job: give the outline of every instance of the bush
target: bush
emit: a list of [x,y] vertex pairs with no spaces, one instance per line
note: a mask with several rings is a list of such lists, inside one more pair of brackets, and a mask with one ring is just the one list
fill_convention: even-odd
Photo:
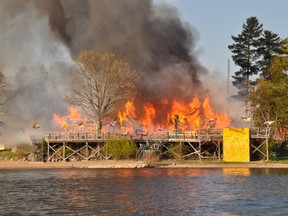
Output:
[[9,161],[12,157],[13,158],[17,155],[15,153],[10,150],[3,150],[1,151],[0,152],[0,159],[3,160],[3,159],[6,160],[8,159]]
[[113,158],[117,160],[118,159],[129,159],[134,158],[136,157],[137,147],[135,143],[131,140],[124,138],[125,139],[115,140],[111,140],[107,141],[104,149],[105,153],[109,155],[109,154],[112,155]]
[[33,154],[33,147],[29,144],[21,144],[17,145],[15,149],[15,153],[16,157],[20,158],[24,158],[28,157],[32,152]]

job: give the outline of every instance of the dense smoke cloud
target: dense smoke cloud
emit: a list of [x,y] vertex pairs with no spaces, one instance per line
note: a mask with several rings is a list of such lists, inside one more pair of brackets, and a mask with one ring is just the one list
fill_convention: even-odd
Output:
[[135,69],[141,73],[142,80],[138,88],[138,97],[143,101],[149,101],[155,104],[164,97],[170,99],[176,97],[183,100],[190,100],[197,92],[199,97],[206,96],[206,90],[202,87],[200,79],[202,75],[207,75],[206,70],[200,65],[194,52],[198,32],[180,19],[176,8],[166,4],[157,4],[149,0],[134,1],[126,0],[34,0],[1,0],[0,5],[0,26],[1,30],[0,41],[1,45],[0,56],[0,62],[4,67],[3,72],[10,81],[9,93],[12,98],[9,103],[8,124],[21,128],[26,128],[30,126],[36,121],[45,121],[48,129],[53,128],[52,117],[53,112],[62,114],[66,110],[66,106],[63,102],[62,97],[67,90],[67,84],[69,80],[69,67],[73,63],[72,58],[82,50],[91,49],[98,51],[111,51],[128,61]]
[[[61,2],[63,14],[59,15],[59,11],[47,9],[46,11],[49,15],[51,29],[65,41],[73,55],[77,55],[81,50],[90,49],[101,51],[112,51],[128,61],[133,67],[141,73],[142,77],[140,84],[138,86],[138,98],[141,98],[141,102],[136,104],[138,112],[144,100],[156,104],[164,97],[171,101],[174,97],[188,101],[197,93],[200,97],[205,96],[207,92],[202,88],[199,76],[206,74],[205,70],[198,62],[198,57],[193,53],[195,47],[197,36],[197,32],[189,25],[181,21],[176,9],[166,4],[155,4],[151,1],[132,1],[127,0],[115,1],[111,0],[89,1],[79,1],[63,0]],[[39,8],[47,8],[46,5],[42,6],[38,3]],[[169,110],[169,104],[165,107]]]
[[[110,0],[90,1],[64,0],[59,2],[55,1],[53,5],[50,3],[48,8],[45,0],[43,6],[39,1],[35,1],[38,8],[45,9],[49,17],[51,29],[59,35],[67,44],[71,50],[73,55],[77,55],[82,49],[93,49],[103,51],[112,51],[129,61],[129,63],[141,73],[143,78],[141,87],[142,93],[141,97],[149,98],[157,96],[160,97],[176,97],[170,91],[176,93],[178,97],[191,97],[191,92],[197,92],[201,86],[199,79],[199,74],[204,73],[204,69],[198,64],[197,57],[193,55],[193,50],[195,43],[196,31],[192,31],[192,27],[182,22],[179,17],[176,9],[168,5],[164,4],[155,5],[152,1],[134,1],[126,0],[116,1]],[[181,75],[188,75],[189,87],[187,83],[185,91],[180,88],[184,82]],[[181,74],[176,70],[182,67]],[[62,9],[53,10],[56,6]],[[169,85],[172,80],[176,84]],[[164,79],[169,82],[163,82]]]

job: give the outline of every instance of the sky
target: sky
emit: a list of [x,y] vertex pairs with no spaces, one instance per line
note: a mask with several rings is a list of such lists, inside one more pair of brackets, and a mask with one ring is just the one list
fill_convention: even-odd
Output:
[[259,23],[263,24],[263,29],[271,31],[279,35],[283,39],[288,37],[287,12],[288,4],[287,0],[240,0],[160,0],[157,2],[166,2],[173,5],[178,9],[181,19],[194,27],[198,31],[199,37],[196,48],[199,52],[199,60],[203,66],[207,68],[212,73],[220,74],[227,78],[228,70],[228,58],[230,61],[230,73],[232,76],[237,69],[232,59],[232,54],[228,48],[233,42],[231,35],[236,36],[241,33],[243,24],[245,23],[247,18],[254,16],[258,18]]

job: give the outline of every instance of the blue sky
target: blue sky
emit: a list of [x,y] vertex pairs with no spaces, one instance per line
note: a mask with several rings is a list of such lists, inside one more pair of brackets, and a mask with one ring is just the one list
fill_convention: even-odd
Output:
[[181,19],[191,24],[199,32],[199,40],[196,47],[200,53],[199,59],[202,65],[208,69],[212,73],[220,73],[227,76],[227,64],[229,58],[230,60],[230,70],[232,75],[237,69],[233,62],[230,51],[227,46],[233,43],[231,36],[240,34],[242,30],[242,26],[246,21],[246,19],[252,16],[256,16],[263,25],[263,30],[269,30],[277,34],[282,38],[288,38],[288,24],[287,20],[288,8],[288,0],[228,0],[158,0],[158,2],[163,1],[175,6],[178,9]]

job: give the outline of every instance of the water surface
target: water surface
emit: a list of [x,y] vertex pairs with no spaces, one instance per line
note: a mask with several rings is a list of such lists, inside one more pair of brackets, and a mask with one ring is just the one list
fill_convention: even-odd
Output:
[[48,169],[14,170],[0,170],[0,183],[1,187],[0,202],[0,215],[288,215],[288,169],[264,169],[230,168],[209,169],[203,168],[196,169],[188,168],[161,168],[150,169]]

